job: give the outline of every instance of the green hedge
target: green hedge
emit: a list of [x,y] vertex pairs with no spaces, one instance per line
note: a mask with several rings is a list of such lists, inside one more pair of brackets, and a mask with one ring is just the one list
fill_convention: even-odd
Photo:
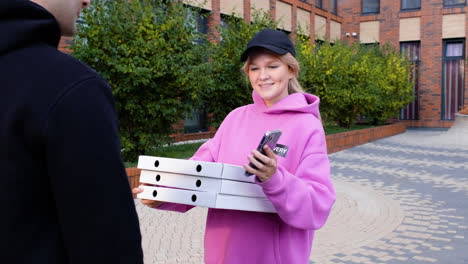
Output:
[[343,127],[349,127],[359,118],[364,118],[375,124],[380,123],[391,117],[396,117],[400,108],[412,101],[412,85],[410,81],[410,65],[400,54],[387,45],[381,47],[377,45],[365,46],[356,43],[350,46],[343,42],[338,41],[332,44],[327,42],[319,45],[310,45],[308,39],[303,39],[298,45],[299,54],[298,58],[302,68],[300,81],[306,90],[320,97],[322,117],[327,121],[336,122]]
[[77,38],[73,47],[74,55],[98,71],[112,85],[120,122],[120,130],[124,159],[135,160],[139,154],[147,153],[152,148],[169,142],[169,134],[173,132],[172,125],[192,109],[198,94],[199,65],[207,61],[206,45],[193,45],[203,37],[196,33],[195,22],[191,21],[187,13],[191,11],[179,3],[160,0],[137,0],[133,1],[121,0],[95,0],[90,8],[84,12],[84,24],[80,24]]
[[241,69],[243,65],[240,60],[241,55],[247,45],[248,41],[261,29],[267,27],[272,28],[276,28],[277,24],[273,22],[269,15],[255,10],[252,14],[252,23],[247,23],[242,19],[233,16],[225,17],[223,26],[218,27],[220,34],[220,41],[216,43],[207,43],[210,58],[203,70],[206,72],[202,75],[208,78],[200,78],[199,80],[204,88],[200,90],[200,103],[208,113],[213,113],[212,125],[216,127],[220,124],[227,114],[235,108],[252,102],[252,90],[248,81]]

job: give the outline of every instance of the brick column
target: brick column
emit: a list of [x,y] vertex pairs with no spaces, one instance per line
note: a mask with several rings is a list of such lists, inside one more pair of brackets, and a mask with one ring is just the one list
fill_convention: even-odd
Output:
[[379,43],[383,44],[388,43],[397,50],[399,50],[399,19],[400,5],[400,1],[390,0],[381,0],[380,13],[381,13],[379,21],[380,21],[379,26]]
[[[338,2],[339,13],[343,17],[342,30],[341,34],[344,36],[346,32],[350,33],[355,32],[359,33],[360,29],[361,5],[360,1],[340,0]],[[356,39],[350,36],[348,37],[344,37],[343,36],[343,40],[350,44],[354,42],[360,38]]]
[[309,18],[310,20],[310,40],[312,45],[315,44],[315,8],[312,8],[312,12],[311,10]]
[[244,0],[243,2],[244,16],[244,20],[248,23],[252,22],[251,21],[251,1],[255,1],[253,0]]
[[420,57],[421,61],[420,66],[420,115],[421,125],[431,127],[440,126],[441,108],[442,65],[442,29],[441,0],[428,0],[422,1],[421,12],[421,50]]
[[220,36],[219,32],[218,32],[217,28],[220,24],[220,0],[209,0],[212,1],[212,7],[211,14],[208,18],[208,39],[212,42],[216,42],[219,40]]
[[270,0],[270,15],[273,20],[276,20],[276,0]]
[[[465,80],[464,99],[464,106],[467,107],[468,107],[468,68],[466,63],[465,63],[465,69],[464,76]],[[468,61],[467,59],[468,51],[468,45],[467,41],[468,39],[468,35],[466,35],[466,33],[468,30],[468,12],[466,13],[465,24],[465,62],[466,62]],[[468,11],[468,7],[465,7],[465,11]]]
[[293,43],[297,43],[296,42],[297,33],[296,35],[297,29],[297,5],[295,4],[293,4],[291,10],[292,14],[291,15],[291,32],[290,37],[293,42]]

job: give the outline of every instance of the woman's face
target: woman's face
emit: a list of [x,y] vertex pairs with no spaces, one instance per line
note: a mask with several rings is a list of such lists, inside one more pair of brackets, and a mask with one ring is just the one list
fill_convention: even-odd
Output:
[[252,54],[251,56],[247,70],[248,70],[248,77],[253,88],[260,96],[264,101],[267,107],[269,107],[288,95],[288,84],[293,75],[290,71],[288,65],[284,63],[272,54],[265,52],[261,52]]

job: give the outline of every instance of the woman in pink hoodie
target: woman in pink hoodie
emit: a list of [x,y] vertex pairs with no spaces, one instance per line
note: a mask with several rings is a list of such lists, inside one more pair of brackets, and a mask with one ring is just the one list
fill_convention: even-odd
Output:
[[[335,200],[335,192],[330,179],[330,169],[324,132],[319,113],[319,98],[313,95],[304,93],[297,80],[299,69],[293,45],[285,33],[270,29],[264,29],[257,33],[249,42],[240,59],[245,63],[243,69],[248,77],[253,88],[253,104],[240,107],[232,111],[224,120],[213,138],[202,145],[191,159],[224,163],[242,166],[253,175],[276,210],[278,214],[245,211],[214,209],[210,208],[208,212],[205,236],[205,264],[219,263],[234,264],[246,263],[267,264],[296,264],[309,263],[314,232],[324,225]],[[266,156],[254,149],[265,132],[274,129],[282,130],[282,135],[278,143],[289,147],[286,157],[277,157],[269,147],[264,148]],[[158,209],[185,212],[194,206],[143,200],[144,204]],[[134,193],[142,192],[141,188],[134,188]],[[257,169],[248,165],[250,161]]]

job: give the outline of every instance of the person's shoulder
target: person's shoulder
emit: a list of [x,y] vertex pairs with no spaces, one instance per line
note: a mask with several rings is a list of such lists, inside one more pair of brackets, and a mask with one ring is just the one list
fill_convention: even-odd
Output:
[[79,82],[86,79],[102,79],[102,77],[93,69],[72,56],[61,51],[53,47],[44,45],[38,45],[29,48],[31,49],[24,51],[28,54],[35,60],[39,61],[43,67],[36,69],[36,74],[40,73],[44,75],[62,82],[73,83]]
[[302,113],[297,113],[292,116],[289,120],[290,124],[295,124],[293,125],[297,127],[298,131],[301,131],[305,133],[312,133],[318,130],[323,130],[323,126],[322,122],[319,117],[318,118],[315,114],[309,113],[304,113],[306,112]]
[[228,114],[225,118],[225,120],[228,120],[238,118],[240,117],[241,118],[249,111],[250,107],[250,105],[242,105],[244,106],[240,106],[234,109],[230,112]]
[[230,112],[231,113],[235,114],[247,111],[250,109],[251,105],[250,104],[248,105],[244,105],[237,107]]
[[71,77],[79,78],[94,77],[101,77],[96,71],[84,63],[80,61],[72,56],[63,52],[56,50],[55,56],[53,56],[56,61],[53,66],[59,69],[61,64],[62,65],[68,73],[67,75]]

